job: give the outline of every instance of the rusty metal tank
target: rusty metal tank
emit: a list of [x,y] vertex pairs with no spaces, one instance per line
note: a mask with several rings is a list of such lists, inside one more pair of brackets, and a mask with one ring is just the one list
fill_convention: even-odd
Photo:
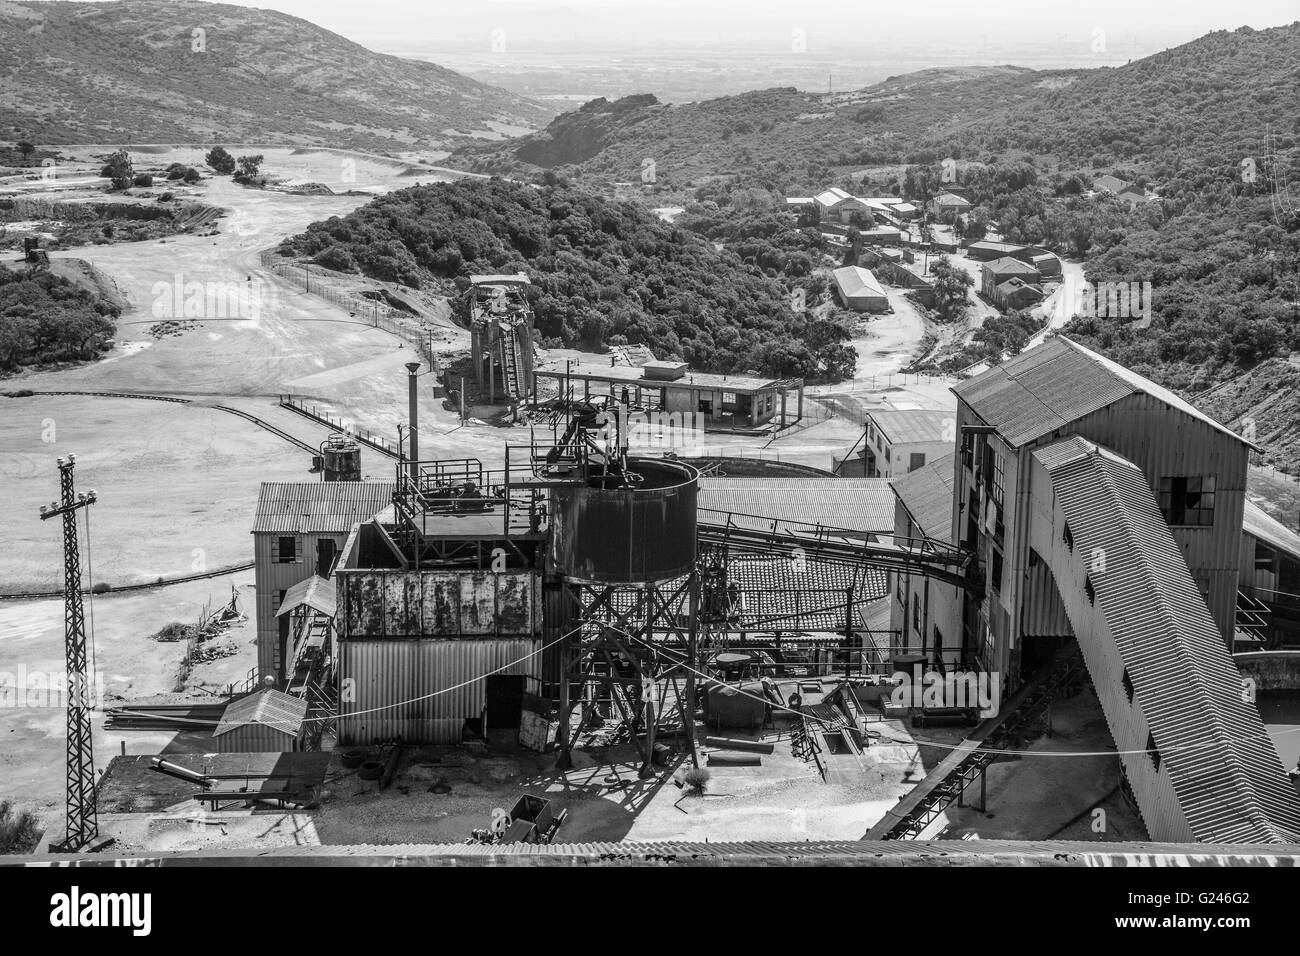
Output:
[[339,481],[361,481],[361,452],[359,443],[348,436],[336,433],[331,435],[321,444],[323,479],[328,482]]
[[691,572],[696,560],[696,506],[698,471],[690,465],[666,460],[629,458],[627,468],[635,480],[621,487],[602,487],[602,474],[591,475],[586,484],[554,489],[550,554],[558,573],[571,580],[602,584],[645,583],[668,580]]

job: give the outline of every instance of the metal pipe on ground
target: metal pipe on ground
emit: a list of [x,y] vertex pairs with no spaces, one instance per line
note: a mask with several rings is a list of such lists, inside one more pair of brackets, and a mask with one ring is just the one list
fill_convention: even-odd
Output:
[[762,754],[774,754],[774,743],[764,741],[708,736],[705,740],[706,746],[717,748],[721,750],[727,750],[744,751]]

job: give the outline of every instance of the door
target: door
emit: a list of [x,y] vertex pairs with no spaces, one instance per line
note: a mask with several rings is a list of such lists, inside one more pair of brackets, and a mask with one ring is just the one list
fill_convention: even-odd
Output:
[[317,561],[316,572],[319,576],[328,578],[334,563],[337,551],[336,542],[331,538],[320,538],[317,542]]
[[487,726],[492,729],[520,727],[522,700],[524,692],[525,676],[490,675],[486,679]]

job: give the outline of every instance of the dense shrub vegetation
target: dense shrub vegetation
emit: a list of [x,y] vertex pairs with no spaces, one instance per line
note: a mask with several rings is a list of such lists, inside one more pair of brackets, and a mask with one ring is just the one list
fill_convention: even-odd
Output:
[[456,309],[465,317],[470,274],[526,271],[533,284],[529,294],[539,332],[549,343],[594,347],[645,343],[661,357],[678,356],[698,369],[720,372],[758,371],[768,375],[837,379],[855,358],[842,325],[793,308],[787,280],[812,269],[809,253],[818,240],[797,233],[792,216],[771,225],[775,242],[722,250],[696,232],[664,222],[637,203],[608,201],[558,183],[538,188],[497,180],[463,181],[410,188],[378,198],[352,214],[312,224],[305,233],[287,240],[280,251],[344,272],[353,271],[416,288],[450,286],[461,293]]
[[115,320],[121,311],[116,305],[62,277],[47,273],[30,274],[0,267],[0,370],[13,370],[20,365],[93,358],[113,333]]

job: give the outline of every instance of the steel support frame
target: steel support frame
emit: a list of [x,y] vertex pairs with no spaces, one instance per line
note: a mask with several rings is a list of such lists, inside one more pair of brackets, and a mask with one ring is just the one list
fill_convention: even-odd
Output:
[[[688,575],[675,581],[609,585],[564,582],[576,609],[576,626],[562,641],[561,694],[558,767],[567,770],[578,735],[571,727],[573,708],[588,706],[587,687],[604,689],[617,707],[641,758],[640,777],[653,776],[655,723],[675,708],[680,716],[693,766],[699,766],[695,729],[700,574],[694,568]],[[644,699],[645,687],[653,687],[657,691],[655,700]],[[635,599],[618,606],[617,596],[635,594]],[[678,611],[684,602],[688,611],[684,621]]]

